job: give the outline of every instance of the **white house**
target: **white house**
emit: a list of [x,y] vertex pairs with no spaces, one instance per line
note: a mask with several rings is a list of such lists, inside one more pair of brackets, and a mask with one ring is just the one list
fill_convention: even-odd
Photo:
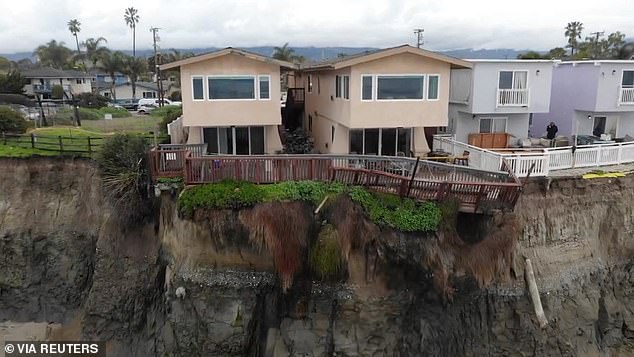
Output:
[[559,134],[570,136],[583,135],[595,135],[608,134],[613,138],[622,138],[628,135],[634,137],[634,60],[592,60],[590,61],[579,61],[561,62],[554,68],[550,110],[545,113],[535,116],[534,125],[540,127],[545,127],[551,121],[556,123],[559,128]]
[[[519,140],[532,136],[540,136],[546,127],[531,127],[531,117],[536,113],[548,113],[550,105],[550,94],[553,68],[556,61],[546,60],[494,60],[469,60],[473,65],[473,69],[452,69],[451,73],[449,105],[449,122],[447,132],[455,134],[456,140],[465,143],[470,142],[476,146],[495,147],[504,147],[517,144]],[[495,145],[484,143],[488,134],[495,134],[495,140],[500,141]]]
[[91,92],[92,75],[74,70],[63,70],[47,67],[39,68],[22,71],[21,74],[26,80],[24,88],[26,94],[31,96],[37,94],[41,95],[43,99],[51,99],[52,88],[57,85],[61,86],[67,94],[74,94],[87,93]]
[[[145,98],[159,98],[159,92],[157,87],[157,83],[151,82],[140,81],[136,83],[136,99]],[[117,100],[125,100],[133,98],[132,90],[132,86],[130,82],[116,84],[114,88]],[[101,82],[97,84],[96,89],[97,93],[103,96],[110,98],[111,96],[111,83]],[[167,81],[163,81],[163,89],[165,97],[169,96],[175,89],[172,82]]]

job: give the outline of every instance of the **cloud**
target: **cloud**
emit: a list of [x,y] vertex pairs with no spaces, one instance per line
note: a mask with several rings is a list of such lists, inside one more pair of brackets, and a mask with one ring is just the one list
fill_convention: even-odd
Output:
[[563,28],[567,22],[575,20],[584,22],[586,33],[596,30],[610,32],[618,30],[630,36],[634,35],[634,23],[631,19],[634,3],[630,0],[607,0],[600,2],[578,2],[572,6],[566,1],[534,0],[521,6],[513,2],[486,0],[477,1],[467,0],[442,1],[416,0],[330,0],[309,1],[287,0],[191,0],[180,2],[161,0],[111,0],[107,2],[58,0],[0,1],[0,13],[11,14],[0,19],[0,54],[31,50],[53,38],[73,46],[74,40],[66,26],[68,19],[77,18],[82,22],[80,39],[102,36],[107,38],[111,49],[132,49],[132,32],[123,21],[124,9],[132,5],[139,10],[140,18],[136,33],[137,49],[149,49],[153,43],[149,27],[160,27],[161,48],[173,48],[278,45],[288,42],[296,46],[362,46],[383,47],[415,42],[413,28],[425,28],[425,46],[430,49],[481,48],[547,49],[564,45]]

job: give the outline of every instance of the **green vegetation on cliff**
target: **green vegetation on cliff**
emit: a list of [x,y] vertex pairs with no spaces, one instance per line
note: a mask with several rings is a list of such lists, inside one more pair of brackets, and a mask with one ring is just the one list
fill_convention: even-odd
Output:
[[304,201],[317,204],[329,195],[346,194],[356,203],[363,207],[372,221],[379,225],[407,232],[437,231],[442,218],[441,211],[437,204],[430,202],[418,203],[410,199],[401,199],[395,195],[372,193],[361,187],[346,187],[340,183],[329,183],[310,181],[290,181],[268,185],[256,185],[248,182],[227,180],[217,183],[198,186],[186,189],[180,196],[178,200],[179,213],[186,217],[192,217],[195,211],[199,209],[237,209],[254,206],[259,203],[274,201]]

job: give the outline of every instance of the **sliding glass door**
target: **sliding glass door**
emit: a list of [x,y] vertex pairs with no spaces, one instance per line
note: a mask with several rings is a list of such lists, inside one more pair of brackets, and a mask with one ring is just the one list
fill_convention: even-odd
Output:
[[349,152],[353,154],[378,155],[389,156],[409,156],[411,149],[411,142],[412,128],[373,128],[371,129],[351,129],[349,132]]
[[204,142],[208,144],[207,149],[207,154],[244,155],[260,155],[265,153],[265,131],[263,126],[256,127],[219,127],[203,128],[203,136]]

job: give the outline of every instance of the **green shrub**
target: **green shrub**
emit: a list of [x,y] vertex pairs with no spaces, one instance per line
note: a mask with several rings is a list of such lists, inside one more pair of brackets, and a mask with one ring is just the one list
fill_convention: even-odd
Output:
[[168,99],[169,99],[172,101],[181,101],[182,99],[181,92],[180,90],[176,90],[170,94]]
[[29,124],[22,114],[14,110],[9,107],[4,106],[0,106],[0,132],[17,133],[24,133],[28,127]]
[[373,194],[361,187],[352,187],[349,192],[349,195],[352,200],[364,207],[370,219],[377,224],[400,230],[406,232],[415,232],[436,231],[441,221],[441,211],[435,203],[431,202],[424,202],[419,204],[410,199],[401,199],[397,196],[386,194]]
[[101,115],[101,119],[103,119],[105,114],[111,114],[113,118],[120,118],[129,117],[130,113],[126,109],[110,107],[105,107],[98,109],[97,113]]
[[345,187],[342,183],[327,183],[312,181],[287,181],[271,185],[262,186],[266,193],[266,199],[270,201],[275,201],[279,200],[284,201],[295,201],[295,200],[311,202],[317,204],[321,202],[326,195],[342,193]]
[[266,193],[258,186],[248,182],[227,180],[218,183],[203,185],[191,188],[183,191],[178,200],[178,209],[181,214],[187,217],[191,217],[196,209],[237,209],[252,206],[263,201]]
[[147,165],[147,156],[148,144],[144,138],[132,135],[117,134],[105,139],[97,160],[102,171],[102,176],[106,195],[116,209],[117,214],[126,222],[137,222],[148,216],[151,211],[151,197],[146,189],[149,179],[149,171]]
[[150,114],[153,116],[159,116],[163,118],[160,125],[160,132],[166,134],[167,132],[167,125],[182,115],[182,107],[178,106],[165,106],[155,110]]
[[335,278],[339,275],[344,263],[341,247],[336,229],[331,225],[327,225],[322,228],[315,244],[310,252],[309,260],[312,271],[322,280]]

